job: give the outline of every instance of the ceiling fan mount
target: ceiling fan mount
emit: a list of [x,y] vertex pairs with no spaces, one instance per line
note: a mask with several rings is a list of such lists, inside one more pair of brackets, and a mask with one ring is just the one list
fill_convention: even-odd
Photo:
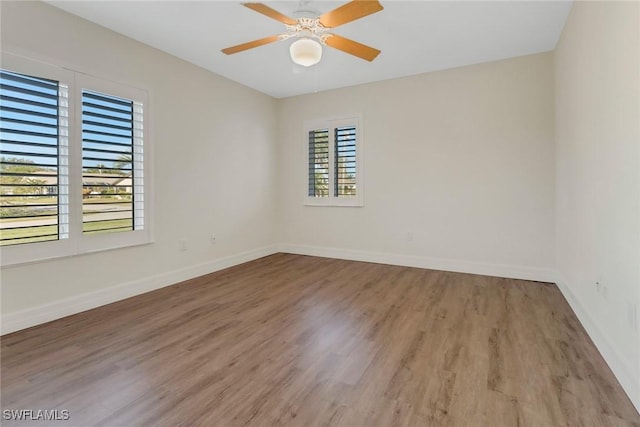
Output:
[[[329,46],[371,62],[378,56],[380,50],[365,45],[330,32],[334,28],[377,12],[383,9],[382,5],[376,0],[354,0],[324,14],[318,15],[308,8],[308,2],[301,2],[300,8],[294,14],[300,17],[293,19],[261,3],[243,3],[244,6],[255,11],[278,21],[285,25],[286,32],[223,49],[222,52],[228,55],[233,54],[281,40],[294,38],[311,40],[322,45]],[[298,61],[295,56],[297,51],[292,44],[291,53],[294,62],[307,66],[313,65],[319,61],[321,56],[321,46],[308,46],[311,50],[304,54],[315,56],[313,60]]]
[[328,32],[330,29],[325,27],[320,23],[318,17],[314,18],[296,18],[297,23],[294,25],[285,24],[288,33],[281,35],[282,39],[286,39],[296,37],[303,37],[315,39],[324,44],[327,38],[331,36]]
[[310,1],[300,1],[298,6],[292,13],[293,18],[297,20],[299,18],[313,18],[318,17],[322,14],[319,11],[309,6]]

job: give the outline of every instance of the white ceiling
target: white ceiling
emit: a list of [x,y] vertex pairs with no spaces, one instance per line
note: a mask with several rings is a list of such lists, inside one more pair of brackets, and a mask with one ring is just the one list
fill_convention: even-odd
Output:
[[[379,49],[383,52],[371,63],[325,46],[322,61],[309,69],[293,64],[289,57],[288,47],[292,40],[282,41],[229,56],[220,53],[221,48],[284,32],[284,26],[278,22],[242,6],[239,1],[75,1],[53,0],[48,3],[269,95],[279,98],[501,59],[554,50],[572,3],[568,1],[381,1],[385,10],[337,28],[333,32]],[[265,1],[267,5],[293,18],[301,3],[297,1]],[[312,1],[306,6],[324,14],[345,2],[332,1]]]

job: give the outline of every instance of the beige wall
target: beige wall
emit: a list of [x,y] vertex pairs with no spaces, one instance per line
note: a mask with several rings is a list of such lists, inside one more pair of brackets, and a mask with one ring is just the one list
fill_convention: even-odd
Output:
[[[367,253],[389,254],[388,260],[439,268],[447,268],[501,275],[527,276],[544,280],[553,264],[554,145],[553,82],[552,54],[546,53],[279,100],[281,219],[281,239],[288,244],[310,246],[310,253],[336,253],[322,248],[336,248],[356,251],[355,258],[367,259]],[[311,207],[302,205],[306,184],[305,143],[302,127],[303,120],[362,113],[364,122],[365,172],[364,208]]]
[[[152,287],[206,271],[210,262],[272,244],[275,240],[276,186],[276,124],[274,99],[40,2],[2,2],[1,33],[2,49],[39,58],[53,58],[56,63],[120,82],[148,89],[151,97],[149,105],[155,173],[155,244],[2,269],[2,317],[24,310],[142,280]],[[187,239],[188,251],[179,252],[178,239]],[[217,235],[217,245],[209,243],[212,232]]]
[[[640,2],[575,2],[555,53],[556,133],[556,171],[557,265],[565,293],[594,341],[638,408],[640,408],[640,332],[633,325],[633,304],[637,309],[640,296]],[[600,282],[603,291],[598,292],[595,282]]]

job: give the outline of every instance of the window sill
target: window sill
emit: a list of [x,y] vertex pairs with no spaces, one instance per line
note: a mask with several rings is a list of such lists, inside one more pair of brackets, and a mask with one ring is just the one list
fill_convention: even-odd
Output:
[[133,239],[129,242],[111,245],[103,245],[95,247],[87,247],[80,249],[77,244],[74,248],[69,241],[57,241],[37,243],[38,248],[34,251],[34,243],[30,244],[0,247],[1,268],[18,267],[26,265],[59,260],[67,258],[74,258],[79,256],[118,250],[133,247],[149,245],[154,243],[153,239],[148,238],[146,239]]
[[346,199],[334,198],[306,198],[304,202],[304,206],[317,207],[364,207],[363,201],[359,198],[350,198]]

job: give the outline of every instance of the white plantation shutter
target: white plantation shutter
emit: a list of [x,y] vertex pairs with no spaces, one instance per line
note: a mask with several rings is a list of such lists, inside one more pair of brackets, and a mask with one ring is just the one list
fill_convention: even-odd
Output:
[[352,125],[348,126],[336,127],[334,131],[334,144],[335,148],[334,163],[335,174],[334,183],[334,196],[338,197],[353,196],[357,196],[357,186],[356,182],[357,176],[357,163],[356,159],[357,143],[356,127]]
[[305,204],[323,206],[363,206],[362,151],[361,120],[358,116],[349,118],[321,120],[310,122],[305,122],[305,130],[307,137],[308,150],[307,186]]
[[83,197],[83,234],[94,234],[120,232],[143,228],[144,208],[142,130],[142,105],[126,99],[93,91],[82,90],[82,137]]
[[4,266],[148,243],[152,241],[150,161],[151,157],[149,141],[147,111],[148,91],[42,62],[2,52],[2,66],[0,78],[0,263]]
[[308,142],[309,146],[308,184],[308,197],[329,197],[329,172],[330,168],[329,149],[329,129],[321,129],[319,130],[311,130],[308,132],[309,138]]
[[134,207],[134,230],[143,230],[145,226],[144,220],[145,216],[145,205],[144,152],[144,115],[143,104],[140,102],[133,102],[133,168],[134,172],[133,177]]
[[66,239],[69,233],[68,144],[68,87],[54,80],[40,78],[0,69],[0,242],[2,246]]

